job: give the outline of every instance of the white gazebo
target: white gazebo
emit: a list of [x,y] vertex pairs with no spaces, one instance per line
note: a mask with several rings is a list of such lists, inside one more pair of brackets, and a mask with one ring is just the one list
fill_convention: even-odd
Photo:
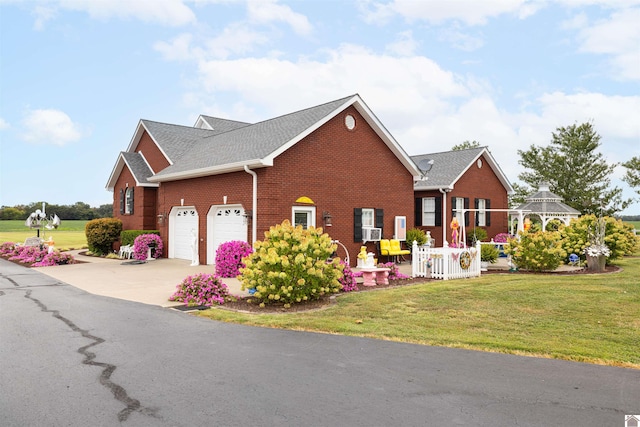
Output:
[[[575,209],[563,203],[561,197],[551,192],[548,183],[540,183],[538,191],[526,198],[526,201],[514,210],[525,212],[525,217],[535,215],[539,217],[542,222],[542,229],[544,230],[550,221],[556,219],[562,221],[565,225],[569,225],[571,219],[579,217],[581,213]],[[521,226],[519,222],[518,226],[519,230]],[[523,221],[521,216],[520,221]]]

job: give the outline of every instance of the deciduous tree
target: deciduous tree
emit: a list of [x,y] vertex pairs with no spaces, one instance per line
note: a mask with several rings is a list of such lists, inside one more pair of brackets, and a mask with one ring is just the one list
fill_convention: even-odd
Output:
[[610,178],[617,164],[608,164],[599,150],[601,137],[595,130],[591,122],[556,128],[548,147],[531,145],[529,150],[517,150],[521,158],[519,163],[527,169],[518,178],[535,190],[541,182],[548,182],[551,191],[563,198],[563,202],[584,214],[612,215],[626,208],[632,200],[622,200],[622,190],[617,187],[612,187]]

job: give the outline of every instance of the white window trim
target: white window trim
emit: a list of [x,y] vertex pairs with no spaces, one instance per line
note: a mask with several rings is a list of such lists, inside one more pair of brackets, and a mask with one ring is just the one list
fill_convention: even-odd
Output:
[[[362,217],[361,215],[362,221],[362,227],[365,228],[375,228],[375,209],[373,208],[362,208]],[[369,224],[365,224],[365,212],[370,212],[371,223]]]
[[131,197],[132,187],[127,187],[125,191],[125,206],[124,213],[127,214],[131,214],[131,200],[130,202]]
[[[436,198],[434,197],[423,197],[422,200],[422,225],[425,226],[429,226],[434,227],[436,222]],[[431,211],[427,211],[425,206],[427,200],[432,200],[433,202],[433,210]],[[430,214],[432,213],[433,215],[433,219],[432,223],[428,223],[431,221],[427,221],[427,219],[426,214]]]
[[476,214],[477,216],[477,220],[478,226],[483,227],[487,226],[486,225],[486,199],[478,199],[478,210]]
[[316,227],[316,206],[292,206],[291,224],[295,226],[295,214],[298,212],[303,212],[307,214],[310,219],[308,226],[312,227]]
[[455,209],[459,209],[456,212],[456,217],[458,220],[459,224],[464,224],[465,217],[463,212],[464,208],[464,198],[462,197],[456,197],[455,200]]

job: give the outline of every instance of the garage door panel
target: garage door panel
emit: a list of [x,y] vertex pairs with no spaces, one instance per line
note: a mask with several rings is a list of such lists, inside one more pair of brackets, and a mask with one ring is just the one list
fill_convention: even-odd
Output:
[[191,247],[193,238],[192,234],[192,230],[198,231],[198,218],[197,211],[193,208],[186,208],[184,209],[179,209],[173,219],[174,223],[172,245],[173,243],[173,258],[192,260],[192,251]]
[[238,240],[243,241],[247,241],[247,225],[245,222],[243,207],[220,207],[215,210],[212,220],[212,239],[211,244],[214,258],[219,245],[226,242]]

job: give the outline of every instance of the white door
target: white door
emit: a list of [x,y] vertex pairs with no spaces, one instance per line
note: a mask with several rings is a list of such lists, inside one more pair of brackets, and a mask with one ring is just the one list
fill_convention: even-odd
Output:
[[218,246],[223,243],[230,241],[247,241],[247,224],[244,217],[244,209],[240,206],[225,205],[225,206],[212,207],[209,214],[208,229],[208,264],[215,264],[215,256]]
[[197,246],[198,232],[198,215],[195,207],[178,207],[173,209],[170,218],[170,246],[169,257],[181,259],[192,260],[193,254],[194,237]]

